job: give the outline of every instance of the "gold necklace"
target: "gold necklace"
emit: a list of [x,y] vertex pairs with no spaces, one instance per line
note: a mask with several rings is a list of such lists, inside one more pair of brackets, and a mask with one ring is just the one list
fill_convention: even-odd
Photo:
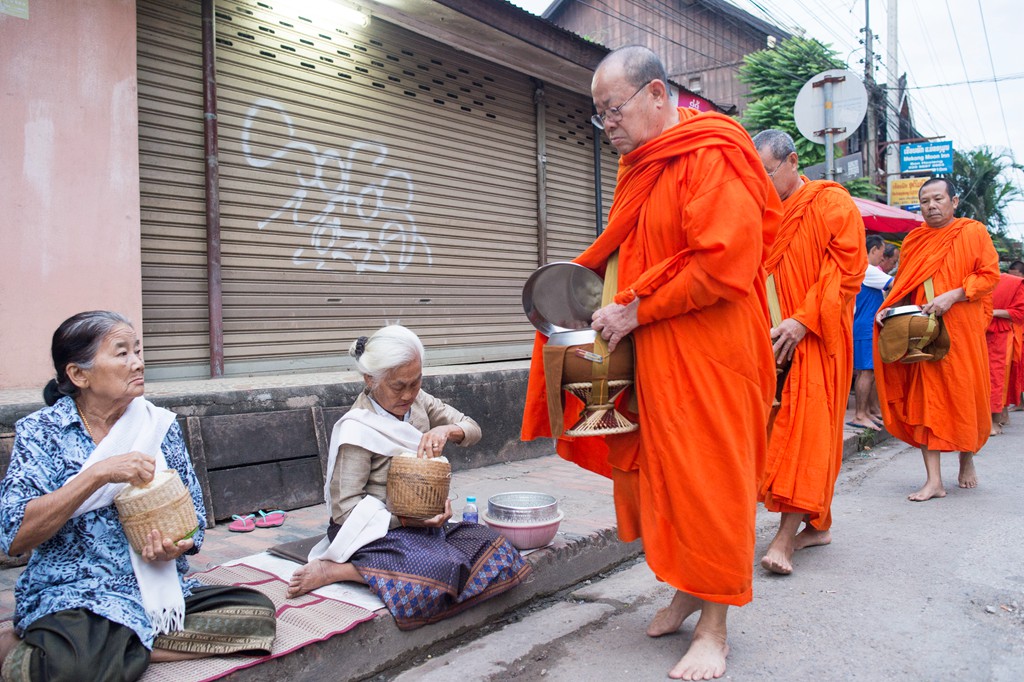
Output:
[[76,401],[76,408],[82,420],[86,430],[91,440],[96,443],[94,435],[90,425],[84,413]]

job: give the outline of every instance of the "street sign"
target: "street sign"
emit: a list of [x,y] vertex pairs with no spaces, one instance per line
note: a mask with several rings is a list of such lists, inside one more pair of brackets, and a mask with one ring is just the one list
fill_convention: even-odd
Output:
[[867,92],[860,78],[854,72],[837,69],[833,69],[819,73],[805,83],[798,94],[794,107],[794,119],[801,134],[807,139],[818,144],[825,144],[826,99],[824,87],[815,87],[825,79],[842,79],[832,83],[831,90],[831,128],[837,130],[832,137],[832,142],[837,143],[847,138],[857,130],[866,113],[867,105]]
[[953,173],[953,141],[938,141],[921,143],[905,144],[900,146],[900,173],[926,172],[933,173]]
[[[855,152],[855,153],[836,159],[834,163],[835,171],[835,181],[843,183],[864,175],[863,152]],[[822,179],[826,177],[825,162],[814,165],[803,167],[801,173],[811,180]]]
[[918,178],[894,178],[890,181],[889,190],[889,199],[888,204],[894,206],[900,206],[904,207],[918,204],[919,198],[918,194],[921,186],[927,181],[927,177],[920,177]]

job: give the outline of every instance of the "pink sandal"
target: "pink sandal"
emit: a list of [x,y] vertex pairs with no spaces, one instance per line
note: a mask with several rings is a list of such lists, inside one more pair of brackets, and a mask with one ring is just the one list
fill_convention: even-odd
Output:
[[232,532],[252,532],[256,527],[256,523],[253,519],[254,515],[250,514],[244,516],[232,515],[233,521],[228,525],[228,530]]
[[254,521],[255,526],[261,528],[277,527],[283,525],[288,514],[282,510],[277,510],[266,512],[263,510],[257,510],[261,518]]

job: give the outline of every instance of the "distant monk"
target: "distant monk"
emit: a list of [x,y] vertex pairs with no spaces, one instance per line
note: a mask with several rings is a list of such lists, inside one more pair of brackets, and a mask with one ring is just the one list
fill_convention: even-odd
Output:
[[[1024,410],[1024,329],[1021,330],[1021,362],[1018,363],[1015,381],[1016,391],[1014,395],[1017,399],[1014,411],[1020,411]],[[1024,261],[1016,260],[1008,267],[1008,273],[1017,277],[1024,278]]]
[[831,504],[835,483],[842,462],[843,427],[853,370],[853,306],[868,265],[863,220],[848,191],[838,183],[825,180],[810,181],[799,174],[799,160],[792,137],[780,130],[765,130],[752,139],[785,209],[782,224],[764,265],[770,276],[768,299],[777,294],[781,319],[771,321],[776,364],[789,366],[775,419],[769,423],[767,463],[759,484],[759,498],[769,511],[782,512],[779,529],[761,561],[762,567],[777,574],[790,574],[794,550],[831,543]]
[[[985,226],[977,221],[953,216],[959,200],[952,183],[944,178],[931,178],[919,190],[920,204],[925,223],[911,231],[904,242],[900,266],[891,291],[878,315],[880,319],[888,308],[911,303],[942,318],[950,337],[950,349],[942,360],[911,363],[882,363],[878,342],[879,324],[875,328],[875,363],[879,396],[886,428],[899,439],[921,448],[926,470],[926,483],[907,498],[916,502],[946,495],[941,479],[940,452],[960,451],[959,487],[976,488],[978,481],[973,458],[988,439],[991,425],[987,352],[984,333],[990,320],[991,294],[999,279],[998,257]],[[932,278],[935,298],[928,302],[924,285]]]
[[992,319],[986,332],[990,369],[992,425],[990,435],[1002,434],[1002,426],[1008,422],[1007,406],[1018,404],[1021,392],[1020,371],[1022,336],[1024,329],[1024,279],[1010,274],[1002,274],[993,293],[993,308]]

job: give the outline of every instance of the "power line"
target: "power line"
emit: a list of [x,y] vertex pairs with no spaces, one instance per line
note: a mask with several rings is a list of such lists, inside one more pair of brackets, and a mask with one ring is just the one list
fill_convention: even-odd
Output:
[[[955,22],[954,22],[948,0],[944,0],[957,49],[964,72],[965,79],[970,79],[959,40]],[[984,130],[973,89],[970,84],[968,86],[970,90],[972,104],[977,120],[980,129],[983,137],[987,137]]]

